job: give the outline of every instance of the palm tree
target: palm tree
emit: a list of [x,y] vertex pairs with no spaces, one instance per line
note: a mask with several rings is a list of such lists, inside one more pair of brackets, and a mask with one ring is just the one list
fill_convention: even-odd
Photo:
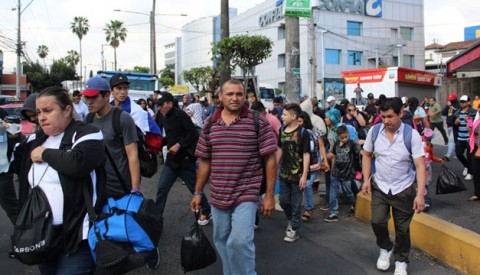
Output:
[[120,41],[124,42],[127,35],[127,29],[123,26],[123,22],[116,20],[111,20],[109,25],[107,22],[105,29],[104,27],[104,29],[106,36],[106,40],[109,44],[109,45],[113,47],[114,51],[114,69],[117,70],[117,61],[116,48],[118,48]]
[[37,49],[37,53],[42,60],[43,58],[44,68],[46,67],[45,63],[45,59],[48,54],[49,50],[49,48],[45,45],[39,45]]
[[80,44],[80,50],[79,48],[80,53],[79,57],[80,61],[80,80],[82,80],[82,40],[83,36],[85,36],[89,30],[89,22],[87,18],[80,16],[75,16],[73,22],[71,22],[71,28],[72,32],[78,36]]
[[[65,62],[72,67],[75,68],[75,66],[79,63],[80,59],[79,53],[77,51],[73,50],[69,50],[67,53],[67,55],[65,58]],[[81,69],[80,70],[81,72]]]

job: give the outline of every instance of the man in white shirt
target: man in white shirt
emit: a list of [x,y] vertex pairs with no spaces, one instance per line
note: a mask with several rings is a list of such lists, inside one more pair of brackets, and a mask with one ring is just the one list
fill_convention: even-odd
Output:
[[73,96],[73,105],[77,114],[78,114],[80,119],[79,120],[83,121],[83,120],[89,112],[88,109],[87,105],[83,102],[82,98],[82,94],[77,90],[76,89],[73,93],[72,98]]
[[[388,270],[392,254],[394,255],[396,268],[394,274],[406,274],[408,260],[411,243],[410,239],[409,226],[415,210],[418,214],[423,211],[425,207],[424,197],[426,178],[424,158],[425,153],[419,133],[409,126],[402,123],[403,109],[401,98],[388,98],[380,106],[383,124],[378,125],[377,133],[373,126],[368,133],[363,149],[364,150],[362,164],[364,179],[362,190],[364,195],[372,194],[371,206],[372,218],[372,227],[377,240],[377,244],[380,248],[380,255],[377,261],[377,269],[384,271]],[[388,221],[390,217],[390,210],[392,210],[395,229],[395,246],[390,239],[388,228]],[[374,152],[375,158],[375,170],[372,183],[370,178],[372,167],[372,156]],[[414,184],[416,178],[417,192]],[[404,131],[409,131],[409,134],[404,134]]]

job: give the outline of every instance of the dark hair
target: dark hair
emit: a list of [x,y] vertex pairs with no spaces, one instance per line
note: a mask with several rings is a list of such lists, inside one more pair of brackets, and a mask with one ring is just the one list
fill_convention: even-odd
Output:
[[436,102],[436,98],[434,97],[430,97],[430,99]]
[[302,111],[300,105],[295,103],[289,103],[291,104],[287,104],[284,108],[284,110],[286,110],[292,113],[298,118],[300,114]]
[[46,88],[39,93],[37,99],[41,97],[53,96],[58,104],[62,110],[65,110],[67,106],[71,106],[73,109],[73,104],[70,96],[69,95],[67,90],[61,87],[52,86],[54,87],[50,87]]
[[403,105],[403,104],[401,99],[397,97],[392,97],[394,98],[388,98],[382,101],[380,107],[380,111],[387,111],[391,109],[398,115],[399,115],[402,109]]
[[230,79],[224,82],[221,87],[221,91],[223,92],[223,90],[224,86],[228,84],[229,85],[241,85],[243,89],[243,83],[240,81],[236,79],[232,78],[233,79]]
[[137,104],[139,105],[143,103],[145,103],[146,104],[145,108],[142,109],[146,110],[147,106],[147,102],[146,103],[145,99],[141,98],[137,100]]
[[152,98],[148,97],[147,100],[147,106],[153,108],[154,104],[154,102]]
[[409,109],[412,114],[416,111],[419,105],[419,100],[415,97],[410,97],[408,100],[409,105]]
[[253,103],[250,108],[253,110],[261,112],[264,112],[265,110],[265,108],[262,102],[258,101],[257,101]]
[[339,136],[346,133],[350,133],[349,132],[348,128],[344,125],[342,125],[336,128],[336,132],[337,136]]
[[313,129],[313,125],[311,121],[310,117],[308,113],[304,111],[303,111],[299,114],[298,118],[299,118],[303,119],[304,123],[303,123],[302,127],[306,129]]

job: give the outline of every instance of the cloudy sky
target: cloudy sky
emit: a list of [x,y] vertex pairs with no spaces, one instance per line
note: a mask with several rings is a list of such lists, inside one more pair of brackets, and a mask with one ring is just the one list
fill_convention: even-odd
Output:
[[[45,63],[51,64],[53,60],[66,56],[67,51],[79,49],[79,39],[71,32],[70,25],[76,15],[88,18],[90,25],[90,30],[82,40],[83,54],[83,65],[87,67],[87,73],[91,70],[95,71],[101,69],[101,45],[106,44],[104,30],[105,24],[111,20],[121,20],[129,31],[126,40],[117,50],[118,68],[132,68],[136,65],[149,66],[149,18],[146,14],[151,10],[152,1],[148,0],[30,0],[21,0],[24,10],[22,14],[22,41],[26,41],[26,52],[32,61],[39,59],[36,50],[39,45],[47,45],[50,51]],[[425,44],[431,44],[435,38],[440,44],[463,40],[463,27],[480,25],[480,18],[478,14],[480,2],[471,0],[424,0],[425,8]],[[179,35],[182,26],[186,23],[204,16],[218,15],[220,8],[220,0],[157,0],[156,15],[157,47],[157,66],[160,70],[163,66],[163,45],[173,42],[174,37]],[[16,65],[15,48],[17,28],[17,12],[11,10],[17,6],[17,0],[0,0],[0,48],[4,53],[4,73],[12,72]],[[230,0],[230,7],[236,7],[240,13],[266,0]],[[113,50],[105,45],[104,52],[108,68],[111,68],[113,60]],[[114,9],[144,13],[146,15],[120,12],[114,12]],[[188,14],[187,17],[160,15],[163,14],[181,14]],[[31,1],[30,5],[24,8]]]

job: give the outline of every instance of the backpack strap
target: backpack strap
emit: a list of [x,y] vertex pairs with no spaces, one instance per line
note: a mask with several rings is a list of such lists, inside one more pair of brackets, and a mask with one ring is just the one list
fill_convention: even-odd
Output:
[[253,117],[255,129],[257,135],[257,139],[259,135],[259,114],[260,114],[259,112],[254,110],[253,113]]
[[405,147],[406,147],[410,154],[411,156],[412,154],[412,133],[413,129],[410,125],[406,124],[405,123],[404,128],[403,135]]
[[87,114],[86,119],[85,118],[86,123],[92,123],[94,118],[95,113],[91,112]]
[[121,113],[124,112],[122,109],[115,107],[113,107],[113,112],[112,125],[114,132],[115,137],[119,137],[118,138],[123,140],[122,129],[121,131],[120,121]]

